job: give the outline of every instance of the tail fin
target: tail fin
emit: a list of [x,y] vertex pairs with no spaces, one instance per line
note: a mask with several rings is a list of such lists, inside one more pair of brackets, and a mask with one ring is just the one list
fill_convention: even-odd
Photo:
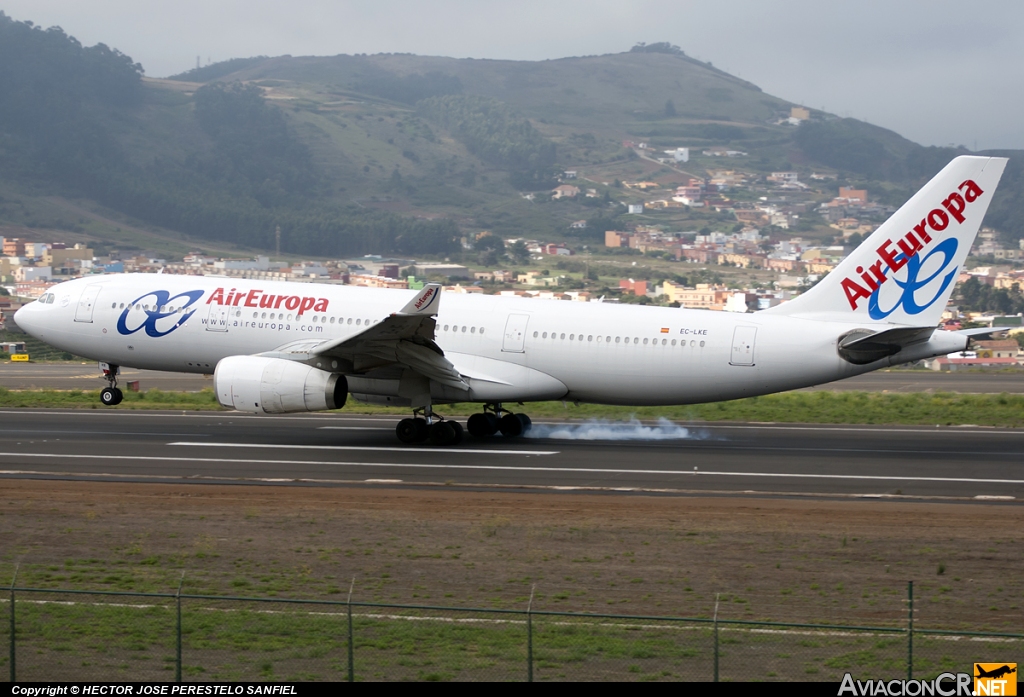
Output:
[[1007,162],[1005,158],[962,156],[955,158],[810,291],[765,312],[827,320],[871,323],[876,322],[915,326],[933,326],[938,323],[965,259],[972,245]]

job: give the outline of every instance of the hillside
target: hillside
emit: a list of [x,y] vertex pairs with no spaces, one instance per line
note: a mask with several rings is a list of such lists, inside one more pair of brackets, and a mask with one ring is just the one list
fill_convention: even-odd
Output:
[[[534,62],[458,59],[400,54],[321,57],[258,57],[226,61],[163,80],[146,79],[132,59],[104,46],[87,48],[57,29],[43,31],[0,16],[0,235],[36,230],[59,231],[70,240],[89,239],[102,249],[155,250],[176,257],[193,247],[213,250],[272,249],[274,227],[281,226],[284,253],[324,256],[382,253],[458,255],[458,237],[488,229],[502,235],[557,239],[576,234],[596,240],[605,228],[622,224],[623,203],[643,200],[619,182],[646,178],[668,187],[724,166],[762,174],[777,170],[830,171],[838,178],[818,185],[818,197],[829,198],[840,183],[864,186],[880,202],[894,206],[961,149],[921,147],[886,129],[817,112],[799,127],[779,123],[794,106],[663,43],[624,53]],[[1024,237],[1020,203],[1024,179],[1015,157],[989,220],[1011,238]],[[730,229],[737,221],[724,214],[676,208],[636,220],[673,229]],[[573,170],[594,196],[553,201],[521,194],[552,189],[564,170]],[[683,166],[663,165],[644,153],[686,146],[695,156]],[[741,160],[727,162],[700,154],[707,148],[729,148],[749,153]],[[800,225],[803,234],[829,236],[833,231],[809,214]],[[585,233],[570,230],[569,223],[583,218],[594,222]],[[647,151],[623,146],[626,142],[646,142]]]

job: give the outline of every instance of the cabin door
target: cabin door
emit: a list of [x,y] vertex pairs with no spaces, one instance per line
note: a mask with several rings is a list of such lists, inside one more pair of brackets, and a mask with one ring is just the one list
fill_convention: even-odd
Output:
[[754,358],[755,340],[757,328],[752,326],[739,326],[735,328],[732,346],[730,364],[736,366],[754,366]]
[[525,344],[526,332],[529,319],[529,315],[523,314],[510,314],[507,320],[503,338],[502,352],[517,352],[521,353],[525,351]]

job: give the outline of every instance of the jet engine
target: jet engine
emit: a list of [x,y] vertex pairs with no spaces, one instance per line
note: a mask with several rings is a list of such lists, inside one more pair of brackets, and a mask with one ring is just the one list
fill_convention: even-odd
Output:
[[347,399],[348,389],[346,376],[328,372],[297,362],[282,359],[256,356],[233,356],[222,359],[215,367],[214,385],[218,400],[223,406],[241,411],[274,414],[337,409],[343,407]]

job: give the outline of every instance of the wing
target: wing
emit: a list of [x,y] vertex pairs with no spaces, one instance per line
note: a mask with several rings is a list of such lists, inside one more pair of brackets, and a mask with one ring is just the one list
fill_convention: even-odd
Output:
[[316,364],[324,360],[337,361],[348,373],[363,373],[373,369],[391,365],[407,368],[426,378],[456,389],[469,390],[469,385],[435,342],[436,315],[439,307],[441,286],[437,284],[427,284],[419,294],[397,312],[353,336],[331,340],[304,339],[292,342],[260,355]]

